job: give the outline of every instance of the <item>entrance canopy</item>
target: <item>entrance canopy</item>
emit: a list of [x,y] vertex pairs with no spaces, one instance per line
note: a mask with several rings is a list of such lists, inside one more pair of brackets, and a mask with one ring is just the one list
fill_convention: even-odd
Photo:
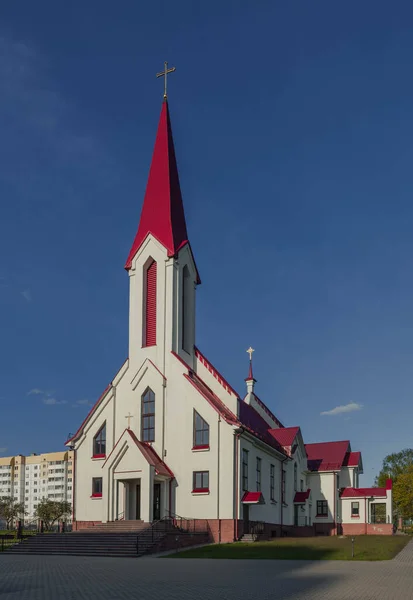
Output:
[[241,500],[242,504],[263,504],[265,503],[262,492],[245,492]]

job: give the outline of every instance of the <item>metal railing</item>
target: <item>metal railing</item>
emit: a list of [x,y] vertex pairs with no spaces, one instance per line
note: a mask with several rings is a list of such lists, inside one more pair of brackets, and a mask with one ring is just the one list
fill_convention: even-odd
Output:
[[153,522],[152,524],[143,530],[137,535],[136,546],[137,555],[142,555],[168,534],[176,532],[178,542],[178,537],[183,536],[206,533],[210,534],[210,528],[207,520],[200,520],[183,517],[167,510],[167,515],[161,519]]
[[257,535],[263,534],[265,530],[265,523],[261,521],[249,521],[245,523],[244,524],[244,533],[248,534]]

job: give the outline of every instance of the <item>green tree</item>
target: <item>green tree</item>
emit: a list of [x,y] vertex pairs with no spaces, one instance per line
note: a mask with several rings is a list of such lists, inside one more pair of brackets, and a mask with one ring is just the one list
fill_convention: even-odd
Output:
[[24,517],[25,513],[24,507],[24,503],[19,503],[15,501],[12,497],[5,496],[0,499],[0,517],[6,521],[6,525],[7,529],[10,529],[12,525],[14,520]]
[[43,521],[45,530],[50,530],[54,523],[65,518],[71,514],[71,506],[69,502],[65,501],[59,502],[44,498],[39,503],[35,511],[35,517]]
[[399,474],[393,488],[393,494],[394,502],[398,509],[400,516],[404,519],[413,519],[413,465],[410,465],[404,473]]
[[384,458],[381,471],[374,481],[377,487],[385,487],[387,479],[392,479],[394,485],[400,475],[407,472],[413,465],[413,449],[408,448],[396,453],[390,454]]

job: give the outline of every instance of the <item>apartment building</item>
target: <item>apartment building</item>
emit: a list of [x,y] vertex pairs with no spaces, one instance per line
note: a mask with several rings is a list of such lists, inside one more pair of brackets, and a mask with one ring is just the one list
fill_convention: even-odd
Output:
[[13,497],[15,501],[24,503],[26,515],[24,520],[29,521],[34,518],[35,510],[40,500],[44,498],[59,501],[68,501],[72,506],[73,470],[73,451],[63,451],[25,456],[21,455],[10,457],[0,457],[0,497],[9,496]]

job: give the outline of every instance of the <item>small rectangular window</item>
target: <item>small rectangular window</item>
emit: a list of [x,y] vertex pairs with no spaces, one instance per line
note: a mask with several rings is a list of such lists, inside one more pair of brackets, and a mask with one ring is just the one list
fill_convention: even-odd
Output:
[[196,448],[209,448],[209,425],[194,409],[194,433],[193,446],[196,450]]
[[323,500],[318,500],[317,503],[317,517],[327,517],[328,515],[328,505],[327,501]]
[[275,466],[271,464],[270,467],[270,497],[271,501],[275,501]]
[[204,492],[209,492],[209,471],[198,471],[193,473],[193,492],[201,493]]
[[351,516],[354,517],[359,517],[359,503],[358,501],[356,502],[352,502],[351,505]]
[[257,457],[256,460],[256,491],[261,491],[261,458]]
[[102,495],[102,478],[100,477],[98,478],[92,478],[92,496],[95,497],[101,497]]

